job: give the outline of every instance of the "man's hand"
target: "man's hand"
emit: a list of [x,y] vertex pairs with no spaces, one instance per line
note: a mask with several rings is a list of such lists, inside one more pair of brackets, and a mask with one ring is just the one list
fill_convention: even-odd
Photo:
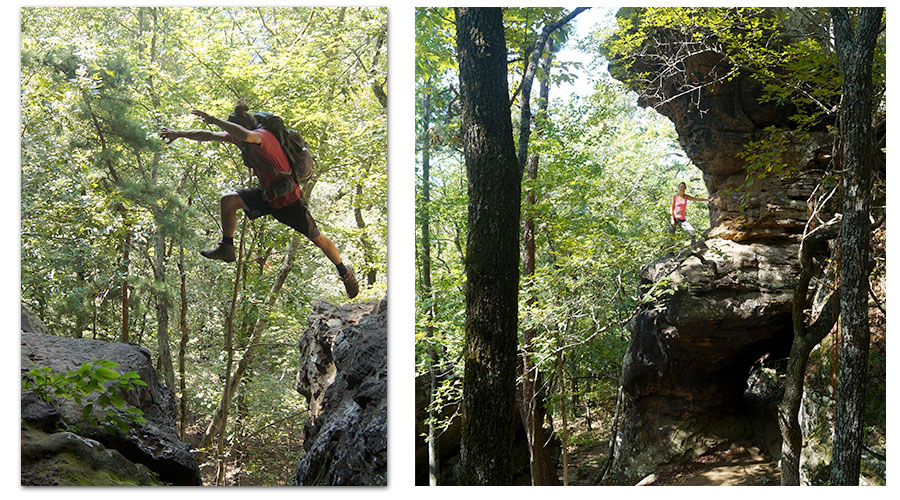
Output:
[[203,111],[199,110],[193,110],[192,113],[193,114],[201,118],[202,119],[208,124],[212,122],[213,117],[207,113]]
[[171,144],[175,140],[182,137],[180,131],[176,130],[171,130],[166,128],[162,128],[159,134],[160,138],[164,140],[167,144]]

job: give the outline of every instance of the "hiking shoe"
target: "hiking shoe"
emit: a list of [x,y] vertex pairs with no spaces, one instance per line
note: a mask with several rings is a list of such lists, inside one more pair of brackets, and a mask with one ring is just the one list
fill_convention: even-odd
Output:
[[234,262],[236,258],[235,255],[235,247],[230,244],[220,242],[217,248],[201,250],[200,254],[205,257],[210,259],[221,260],[227,262]]
[[359,291],[358,283],[353,269],[350,265],[346,266],[346,273],[339,278],[343,281],[348,297],[352,299],[352,298],[356,297]]

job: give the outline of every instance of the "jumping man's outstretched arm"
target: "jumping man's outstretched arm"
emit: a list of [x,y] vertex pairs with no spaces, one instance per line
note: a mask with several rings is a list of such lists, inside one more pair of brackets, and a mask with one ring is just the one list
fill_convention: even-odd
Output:
[[212,141],[225,142],[232,142],[239,145],[245,143],[251,143],[258,144],[262,141],[258,133],[247,129],[239,125],[219,119],[199,110],[195,110],[191,113],[203,119],[206,123],[213,124],[224,130],[224,132],[213,131],[202,129],[180,130],[174,130],[162,128],[160,132],[160,137],[168,144],[179,138],[184,138],[200,142],[208,142]]
[[200,142],[218,141],[220,142],[229,141],[228,135],[223,132],[216,132],[202,129],[196,130],[174,130],[162,128],[160,132],[160,136],[167,144],[171,144],[175,140],[179,138],[184,138]]
[[199,110],[195,110],[191,113],[203,119],[206,123],[216,125],[230,135],[232,140],[237,144],[248,143],[259,144],[262,140],[258,133],[235,123],[225,121],[210,115],[203,111]]

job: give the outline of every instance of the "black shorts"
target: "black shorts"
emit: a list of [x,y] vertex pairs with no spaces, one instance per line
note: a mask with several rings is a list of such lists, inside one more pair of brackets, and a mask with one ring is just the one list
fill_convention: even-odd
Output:
[[279,221],[298,231],[311,239],[317,238],[320,234],[315,221],[309,211],[306,201],[302,198],[296,202],[281,208],[272,208],[263,197],[263,190],[259,187],[240,189],[238,193],[249,209],[244,211],[250,220],[266,215],[271,215]]

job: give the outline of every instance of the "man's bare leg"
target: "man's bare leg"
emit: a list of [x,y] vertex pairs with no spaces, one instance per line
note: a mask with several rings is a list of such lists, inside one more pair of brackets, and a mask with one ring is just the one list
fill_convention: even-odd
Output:
[[326,256],[338,269],[342,281],[344,282],[347,293],[350,298],[354,298],[358,293],[358,285],[353,268],[350,266],[344,266],[338,251],[336,247],[330,239],[320,233],[320,234],[311,240],[315,245],[321,249]]
[[226,237],[233,238],[236,228],[237,219],[236,214],[238,209],[242,209],[247,210],[248,208],[239,194],[235,192],[231,192],[222,196],[220,200],[220,212],[223,234]]
[[342,260],[336,247],[330,239],[320,233],[316,238],[312,238],[311,240],[316,246],[320,248],[329,260],[335,265],[341,264]]

